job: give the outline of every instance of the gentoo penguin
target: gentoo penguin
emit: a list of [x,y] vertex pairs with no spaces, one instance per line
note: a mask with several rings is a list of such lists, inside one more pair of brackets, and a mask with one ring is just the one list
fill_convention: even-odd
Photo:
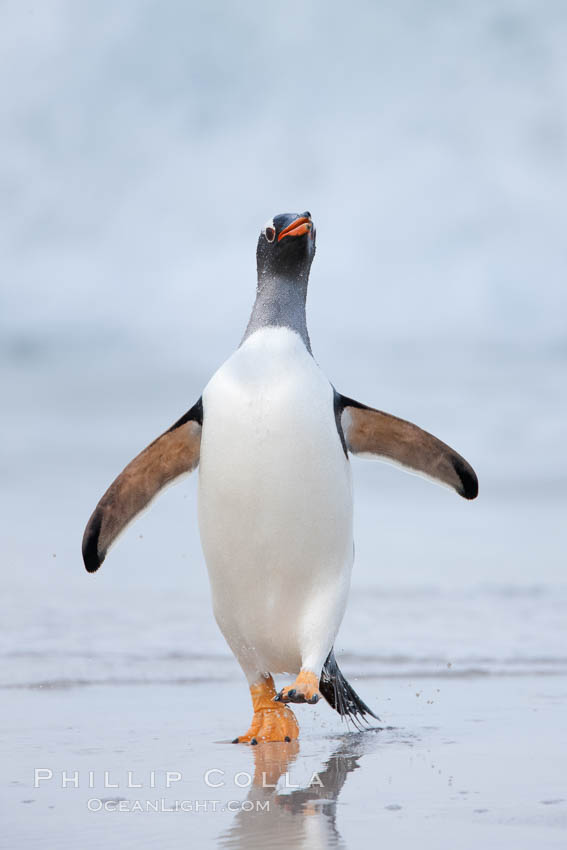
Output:
[[[342,395],[332,385],[313,359],[306,321],[306,298],[310,269],[315,253],[316,232],[310,213],[277,215],[262,228],[257,245],[257,295],[241,345],[210,379],[197,403],[180,419],[131,461],[103,495],[85,529],[82,551],[87,571],[96,572],[119,534],[166,484],[199,467],[198,504],[200,534],[210,579],[214,612],[218,625],[248,680],[254,712],[249,730],[235,738],[235,744],[297,739],[300,728],[288,703],[317,703],[322,695],[339,713],[357,723],[374,714],[346,681],[338,667],[332,648],[345,610],[353,561],[353,504],[349,454],[392,462],[449,487],[468,500],[478,494],[477,478],[471,466],[450,447],[413,424]],[[272,673],[297,675],[293,682],[276,693]]]

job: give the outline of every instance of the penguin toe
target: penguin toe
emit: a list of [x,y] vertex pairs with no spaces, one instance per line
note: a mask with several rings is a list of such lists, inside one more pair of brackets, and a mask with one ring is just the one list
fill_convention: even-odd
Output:
[[284,688],[274,697],[274,701],[281,702],[285,704],[289,703],[293,703],[297,704],[305,702],[305,697],[302,693],[298,693],[296,689],[288,689]]
[[315,673],[308,671],[301,671],[295,681],[292,685],[281,689],[274,699],[279,702],[296,704],[301,703],[316,704],[319,700],[321,696],[319,689],[319,678]]

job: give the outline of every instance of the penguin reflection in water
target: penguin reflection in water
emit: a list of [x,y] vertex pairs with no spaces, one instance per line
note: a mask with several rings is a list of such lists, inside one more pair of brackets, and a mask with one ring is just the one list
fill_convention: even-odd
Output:
[[[235,744],[296,740],[300,728],[289,703],[317,703],[322,696],[341,715],[359,723],[374,714],[349,685],[338,667],[332,648],[345,610],[353,561],[353,504],[349,454],[391,462],[450,487],[467,500],[476,498],[479,487],[472,467],[449,446],[412,424],[340,394],[323,374],[312,355],[305,310],[309,274],[315,251],[315,229],[310,213],[276,215],[261,231],[257,247],[258,292],[241,345],[213,376],[192,408],[128,464],[102,497],[88,523],[82,544],[86,570],[96,572],[119,534],[167,484],[199,467],[198,504],[200,536],[209,574],[216,621],[248,680],[254,714],[249,730],[235,738]],[[273,674],[296,674],[295,680],[276,693]]]
[[[218,837],[217,846],[221,848],[276,848],[282,846],[282,836],[285,836],[286,845],[301,848],[346,848],[337,826],[337,807],[343,788],[351,773],[365,767],[361,762],[364,757],[378,748],[379,740],[362,733],[342,735],[338,738],[335,749],[315,772],[310,768],[307,775],[311,774],[308,784],[301,787],[296,783],[295,766],[300,760],[300,742],[276,743],[269,747],[257,747],[254,751],[254,775],[247,796],[228,829]],[[305,776],[305,756],[302,769]]]

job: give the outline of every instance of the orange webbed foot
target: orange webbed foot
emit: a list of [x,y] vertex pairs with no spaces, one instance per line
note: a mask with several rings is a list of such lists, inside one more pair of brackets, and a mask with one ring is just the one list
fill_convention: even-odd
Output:
[[263,709],[255,713],[250,728],[245,734],[234,739],[233,743],[249,743],[253,745],[268,742],[290,742],[296,740],[299,734],[299,727],[295,716],[291,710],[285,706],[275,706],[270,709]]
[[294,714],[286,705],[274,705],[276,693],[272,677],[268,676],[250,687],[254,711],[253,719],[249,730],[244,734],[234,739],[232,743],[249,743],[253,745],[266,742],[290,742],[296,740],[299,734],[299,726]]
[[287,702],[316,704],[322,696],[319,690],[319,679],[315,673],[308,671],[302,670],[292,685],[282,688],[274,699],[278,702],[289,703]]

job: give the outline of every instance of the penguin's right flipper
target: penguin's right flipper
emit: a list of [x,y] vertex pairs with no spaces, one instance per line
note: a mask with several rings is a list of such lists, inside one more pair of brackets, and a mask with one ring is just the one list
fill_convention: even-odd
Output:
[[85,529],[82,546],[83,561],[88,572],[95,572],[103,562],[110,547],[124,530],[164,487],[183,475],[193,471],[199,463],[201,434],[203,417],[202,398],[168,430],[155,440],[130,462],[110,486],[97,505]]

